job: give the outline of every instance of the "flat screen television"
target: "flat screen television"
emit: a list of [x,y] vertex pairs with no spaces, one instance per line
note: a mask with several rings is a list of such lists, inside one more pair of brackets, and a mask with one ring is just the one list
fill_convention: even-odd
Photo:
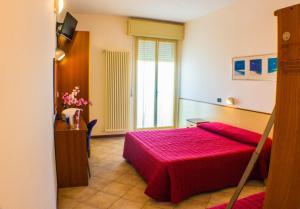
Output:
[[63,22],[62,27],[60,33],[60,34],[67,38],[68,40],[72,40],[73,38],[74,33],[78,22],[69,12],[67,12]]

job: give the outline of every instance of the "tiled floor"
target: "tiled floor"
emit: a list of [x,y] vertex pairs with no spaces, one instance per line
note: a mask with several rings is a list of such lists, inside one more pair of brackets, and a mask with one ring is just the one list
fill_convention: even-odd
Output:
[[[111,138],[109,139],[104,139],[92,140],[91,144],[92,154],[91,158],[89,159],[90,163],[92,176],[90,179],[88,187],[73,188],[59,189],[59,209],[145,209],[205,209],[208,207],[220,204],[220,203],[228,202],[235,188],[230,188],[215,192],[196,195],[176,205],[169,203],[160,203],[153,200],[144,194],[146,184],[142,179],[135,171],[132,166],[125,161],[122,157],[124,138]],[[262,182],[253,181],[248,183],[241,195],[242,197],[262,191],[266,188]]]

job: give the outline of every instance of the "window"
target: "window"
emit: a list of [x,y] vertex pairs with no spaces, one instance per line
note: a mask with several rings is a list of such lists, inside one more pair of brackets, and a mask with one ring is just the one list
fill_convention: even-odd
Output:
[[176,42],[157,39],[140,39],[137,40],[137,55],[136,78],[136,128],[149,128],[172,127],[174,126],[174,122],[176,83],[175,84],[176,72]]

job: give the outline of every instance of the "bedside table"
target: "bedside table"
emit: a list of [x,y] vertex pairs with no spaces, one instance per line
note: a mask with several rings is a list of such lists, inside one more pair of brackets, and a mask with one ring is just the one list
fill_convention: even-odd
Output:
[[204,123],[209,122],[209,121],[199,118],[191,118],[193,119],[188,119],[186,120],[187,124],[187,128],[196,127],[197,127],[197,124],[200,123]]

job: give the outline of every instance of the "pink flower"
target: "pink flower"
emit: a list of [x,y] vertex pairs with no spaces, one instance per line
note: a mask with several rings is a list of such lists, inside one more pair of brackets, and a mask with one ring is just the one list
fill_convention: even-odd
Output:
[[89,104],[93,104],[89,101],[84,100],[86,99],[81,98],[77,99],[77,97],[80,92],[80,88],[76,86],[72,91],[71,93],[65,92],[62,97],[63,103],[63,105],[68,106],[74,106],[78,107],[85,106]]

